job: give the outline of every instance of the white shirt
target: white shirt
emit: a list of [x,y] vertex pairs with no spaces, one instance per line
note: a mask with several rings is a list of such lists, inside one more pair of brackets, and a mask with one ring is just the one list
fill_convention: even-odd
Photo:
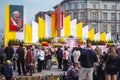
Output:
[[78,60],[80,56],[81,52],[80,54],[80,51],[75,50],[73,53],[74,61],[76,63],[80,62]]
[[38,50],[37,53],[37,59],[44,60],[45,52],[41,50]]

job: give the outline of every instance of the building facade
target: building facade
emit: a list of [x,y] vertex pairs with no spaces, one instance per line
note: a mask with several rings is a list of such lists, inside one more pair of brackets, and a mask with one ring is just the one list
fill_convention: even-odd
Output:
[[[99,32],[111,32],[112,36],[112,40],[118,40],[119,42],[120,38],[120,7],[119,9],[120,5],[120,1],[118,0],[64,0],[60,3],[61,5],[61,10],[67,12],[65,13],[71,15],[71,19],[75,19],[76,18],[78,22],[83,22],[84,26],[88,24],[90,25],[90,28],[94,28],[96,33]],[[54,8],[56,9],[58,5],[57,4]]]
[[[95,33],[100,32],[111,32],[112,36],[112,40],[116,41],[120,41],[120,7],[119,9],[120,5],[120,1],[118,0],[63,0],[60,4],[61,8],[60,6],[61,11],[64,11],[65,13],[65,15],[69,15],[71,16],[71,20],[76,19],[77,19],[77,22],[83,22],[83,26],[87,25],[91,25],[90,26],[89,28],[93,28],[95,29]],[[40,17],[44,18],[45,13],[46,14],[50,15],[54,12],[52,11],[48,11],[46,12],[40,12],[35,15],[35,21],[38,22],[38,17]],[[54,5],[54,9],[57,9],[59,4],[55,6]]]

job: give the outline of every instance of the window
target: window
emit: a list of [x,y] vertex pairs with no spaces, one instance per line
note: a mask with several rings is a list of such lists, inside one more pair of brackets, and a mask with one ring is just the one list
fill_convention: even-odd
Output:
[[71,3],[68,4],[69,9],[71,9]]
[[103,20],[107,20],[107,17],[108,13],[103,13]]
[[95,24],[93,24],[93,28],[94,28],[96,34],[98,31],[98,26]]
[[119,24],[118,32],[120,33],[120,26]]
[[98,15],[97,12],[92,12],[92,18],[93,20],[97,20]]
[[104,5],[104,9],[107,9],[107,5]]
[[78,9],[78,3],[74,3],[74,9]]
[[93,3],[93,9],[96,9],[96,3]]
[[81,17],[81,15],[82,14],[78,13],[78,20],[79,20],[83,19]]
[[63,9],[66,10],[66,5],[65,6],[64,4]]
[[111,20],[116,20],[116,14],[115,13],[111,13]]
[[78,17],[78,12],[73,12],[73,19],[77,19]]
[[112,5],[112,9],[115,10],[116,9],[116,5]]
[[120,19],[120,12],[119,14],[119,21]]
[[103,25],[101,28],[101,32],[107,32],[107,25]]
[[81,5],[81,9],[85,9],[86,7],[85,3],[82,3]]
[[86,19],[86,13],[84,12],[80,12],[79,17],[79,19],[84,20]]
[[115,25],[111,25],[111,33],[114,34],[115,34],[116,30],[115,29]]

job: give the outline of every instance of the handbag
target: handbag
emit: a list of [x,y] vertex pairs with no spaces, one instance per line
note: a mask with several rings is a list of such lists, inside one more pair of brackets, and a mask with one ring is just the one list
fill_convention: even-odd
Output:
[[103,62],[102,67],[103,72],[104,71],[106,67],[106,63],[107,64],[109,59],[109,55],[108,55],[106,60],[107,61]]

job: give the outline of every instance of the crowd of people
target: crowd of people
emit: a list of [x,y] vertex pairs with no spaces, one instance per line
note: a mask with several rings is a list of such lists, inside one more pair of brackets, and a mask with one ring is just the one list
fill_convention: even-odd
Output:
[[44,46],[24,46],[21,44],[16,48],[11,46],[11,44],[4,48],[4,46],[1,46],[0,51],[0,73],[6,77],[6,80],[10,80],[12,79],[13,71],[17,70],[19,76],[20,75],[27,76],[28,74],[29,72],[31,76],[34,73],[38,73],[42,72],[43,69],[50,70],[51,70],[52,64],[52,58],[53,54],[57,59],[58,63],[58,69],[64,70],[63,71],[63,77],[65,77],[61,80],[120,80],[120,74],[119,76],[120,70],[120,49],[113,45],[108,48],[107,52],[103,51],[102,50],[99,46],[96,46],[96,48],[94,50],[91,44],[91,42],[86,42],[86,47],[82,48],[79,44],[77,47],[74,47],[72,48],[68,46],[58,47],[54,52],[52,48],[48,48],[47,51]]

